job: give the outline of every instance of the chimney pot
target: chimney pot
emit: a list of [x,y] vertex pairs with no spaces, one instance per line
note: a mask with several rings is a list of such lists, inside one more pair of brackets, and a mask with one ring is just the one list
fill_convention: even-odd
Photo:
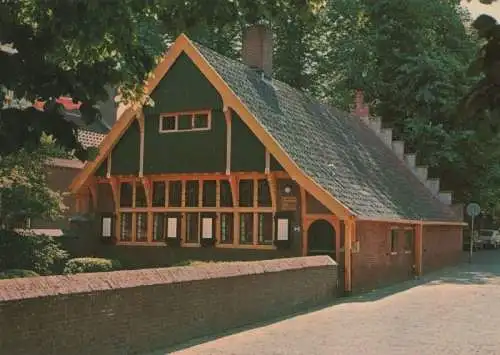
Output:
[[266,77],[271,78],[272,74],[273,46],[273,35],[270,26],[265,24],[255,24],[245,28],[243,35],[242,58],[244,63],[251,68],[262,72]]

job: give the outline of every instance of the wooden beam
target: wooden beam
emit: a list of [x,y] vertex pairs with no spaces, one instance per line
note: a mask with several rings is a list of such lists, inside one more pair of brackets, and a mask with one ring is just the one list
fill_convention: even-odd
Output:
[[121,217],[119,212],[120,206],[120,183],[118,178],[114,177],[110,177],[108,180],[111,188],[113,197],[115,213],[115,236],[117,241],[121,240],[120,239],[120,219]]
[[223,110],[226,123],[226,175],[229,175],[231,172],[231,159],[232,137],[232,130],[231,109],[227,106],[225,104]]
[[143,110],[140,110],[140,111],[136,116],[139,125],[140,133],[140,147],[139,168],[139,177],[143,177],[144,161],[144,142],[145,128],[144,115]]
[[108,156],[107,163],[107,168],[106,177],[109,179],[111,177],[112,167],[112,152],[111,150]]
[[265,154],[265,173],[268,174],[270,173],[270,158],[271,156],[268,149],[266,149]]
[[415,270],[416,276],[418,276],[419,277],[423,275],[423,223],[420,223],[415,226],[415,236],[414,240],[415,246],[414,245],[415,253]]
[[300,185],[301,211],[300,209],[301,217],[301,221],[302,243],[302,254],[303,256],[307,256],[308,252],[308,247],[307,228],[306,224],[307,204],[306,196],[307,194],[306,190],[302,187]]
[[232,196],[233,202],[233,207],[238,207],[239,205],[239,178],[233,175],[231,175],[229,179],[229,184],[230,182]]
[[352,217],[345,220],[345,248],[344,259],[345,257],[344,264],[345,271],[344,280],[344,289],[347,293],[352,291],[352,243],[355,239],[355,221]]
[[[256,245],[258,244],[259,231],[258,230],[259,223],[258,218],[258,213],[253,213],[253,244]],[[254,179],[253,182],[253,206],[254,208],[258,207],[258,179]]]
[[277,211],[277,203],[278,193],[277,188],[276,177],[274,173],[272,173],[267,176],[267,178],[270,192],[271,202],[272,203],[273,211]]

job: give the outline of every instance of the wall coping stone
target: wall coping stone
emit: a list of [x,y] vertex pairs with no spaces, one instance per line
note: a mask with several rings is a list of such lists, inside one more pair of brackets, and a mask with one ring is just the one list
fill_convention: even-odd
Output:
[[69,275],[43,276],[0,280],[0,304],[4,302],[73,294],[82,294],[129,288],[207,280],[219,278],[225,278],[295,270],[331,266],[337,266],[336,262],[328,256],[309,256],[305,257],[285,258],[259,261],[241,262],[224,262],[210,263],[192,266],[186,266],[133,270],[129,270]]

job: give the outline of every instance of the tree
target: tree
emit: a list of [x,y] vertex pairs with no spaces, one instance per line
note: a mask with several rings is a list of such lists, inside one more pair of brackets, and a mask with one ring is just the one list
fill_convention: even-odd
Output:
[[[471,65],[469,69],[469,73],[476,76],[482,74],[480,79],[464,99],[461,106],[464,113],[467,117],[472,117],[475,113],[487,110],[494,120],[500,121],[500,23],[490,15],[482,14],[473,22],[473,26],[476,30],[481,43],[481,47],[476,59]],[[479,0],[484,4],[492,4],[498,0]]]
[[500,121],[492,121],[487,114],[476,114],[473,121],[458,114],[455,108],[477,79],[466,75],[467,69],[478,49],[476,37],[465,25],[470,19],[467,12],[461,8],[459,1],[411,0],[402,1],[386,0],[373,1],[365,0],[339,0],[328,2],[322,23],[329,50],[320,65],[320,73],[323,79],[322,95],[335,105],[348,110],[356,89],[363,89],[367,98],[371,103],[372,113],[382,117],[385,124],[394,128],[395,137],[407,142],[407,151],[419,152],[419,163],[430,166],[430,174],[441,178],[442,188],[454,191],[455,200],[466,202],[474,198],[491,208],[500,197],[500,166],[498,161]]
[[215,43],[217,48],[234,55],[234,41],[225,41],[242,25],[275,16],[295,4],[295,8],[306,12],[322,0],[276,0],[271,2],[263,0],[219,0],[215,1],[155,0],[150,1],[130,0],[80,0],[68,1],[46,0],[0,1],[0,104],[5,101],[7,91],[14,100],[22,99],[28,102],[39,100],[46,102],[44,111],[38,111],[31,107],[22,109],[9,106],[0,107],[0,156],[17,151],[21,146],[28,150],[37,149],[42,131],[54,136],[60,144],[75,152],[76,157],[86,161],[90,154],[78,143],[75,134],[76,127],[62,119],[61,107],[54,100],[61,96],[68,96],[81,103],[80,111],[89,122],[100,115],[95,103],[109,99],[106,87],[119,87],[123,100],[142,100],[143,83],[170,41],[181,32],[193,33],[202,42]]

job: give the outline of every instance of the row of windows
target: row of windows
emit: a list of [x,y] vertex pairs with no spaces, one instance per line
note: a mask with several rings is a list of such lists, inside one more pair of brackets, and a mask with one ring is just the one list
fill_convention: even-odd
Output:
[[[407,229],[403,230],[399,229],[391,229],[390,240],[390,249],[391,253],[397,253],[401,248],[406,251],[413,251],[414,245],[414,229]],[[403,240],[401,240],[400,234],[403,234]],[[404,244],[399,244],[402,242]]]
[[[204,213],[184,213],[180,214],[164,213],[153,213],[152,241],[159,242],[174,238],[181,238],[181,225],[183,218],[185,222],[185,234],[182,239],[187,243],[200,243],[201,239],[211,239],[217,236],[220,244],[233,244],[235,240],[234,220],[235,216],[233,213],[220,213],[220,235],[216,236],[216,215]],[[247,245],[257,244],[262,245],[271,245],[273,241],[274,229],[278,240],[288,240],[290,224],[288,219],[277,219],[276,227],[272,213],[259,213],[239,213],[238,244]],[[120,241],[134,241],[133,221],[135,217],[135,242],[147,242],[147,222],[148,214],[141,212],[120,213]]]
[[[182,207],[182,197],[184,194],[185,202],[185,207],[199,207],[201,202],[201,207],[216,207],[217,201],[217,182],[214,180],[201,181],[195,180],[186,181],[184,189],[181,181],[154,181],[152,185],[152,207]],[[249,179],[239,181],[239,207],[272,207],[269,185],[267,179],[253,180]],[[122,182],[120,188],[120,207],[147,207],[147,202],[145,190],[143,184],[138,182]],[[219,199],[221,207],[233,207],[233,201],[232,197],[231,186],[228,180],[220,180],[220,192]],[[257,192],[254,188],[254,184],[257,184]],[[200,201],[200,189],[202,189],[201,197],[202,201]]]
[[211,115],[210,111],[202,111],[198,112],[190,112],[174,114],[166,114],[160,116],[159,129],[159,133],[183,132],[188,131],[203,131],[210,130],[211,126]]

